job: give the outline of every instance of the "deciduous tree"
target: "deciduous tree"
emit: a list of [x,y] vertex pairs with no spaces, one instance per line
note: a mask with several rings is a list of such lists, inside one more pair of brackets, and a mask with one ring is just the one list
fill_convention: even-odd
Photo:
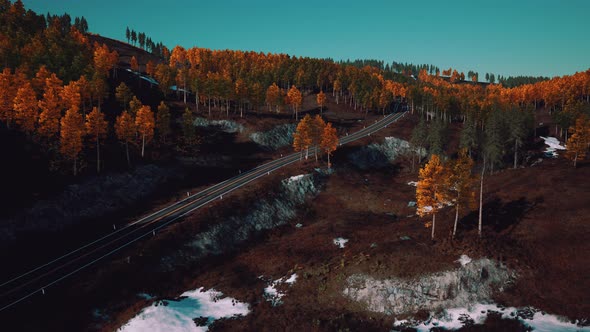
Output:
[[426,224],[427,227],[432,227],[431,238],[434,239],[435,230],[436,214],[442,206],[447,200],[447,193],[444,167],[437,154],[432,154],[430,160],[419,172],[419,180],[417,184],[416,197],[417,195],[417,212],[422,217],[431,214],[432,216],[432,221]]
[[319,107],[320,105],[320,113],[324,112],[323,111],[323,107],[326,101],[326,97],[323,91],[320,91],[317,95],[316,100]]
[[281,97],[280,89],[275,82],[273,84],[269,86],[266,92],[266,104],[267,102],[269,108],[269,112],[273,111],[272,110],[272,106],[274,105],[276,109],[276,113],[279,113],[279,108]]
[[336,128],[332,127],[331,123],[327,123],[323,131],[321,142],[321,147],[326,153],[328,157],[328,168],[332,167],[331,166],[330,157],[333,152],[337,149],[339,140],[337,135]]
[[288,99],[289,103],[292,107],[292,109],[294,113],[296,121],[298,120],[298,113],[300,106],[301,108],[302,100],[302,95],[295,85],[292,85],[287,94]]
[[447,168],[448,173],[446,177],[447,180],[446,187],[449,191],[448,196],[452,199],[455,206],[455,219],[453,229],[453,239],[456,233],[459,215],[461,208],[475,208],[475,192],[473,189],[475,179],[472,174],[472,169],[474,164],[473,160],[469,157],[466,149],[461,149],[459,153],[458,159],[450,162]]
[[107,132],[107,127],[108,123],[105,119],[104,114],[95,106],[92,111],[86,116],[86,120],[85,125],[86,133],[89,137],[91,141],[95,142],[96,146],[97,156],[97,173],[101,172],[100,171],[100,140],[106,136]]
[[171,130],[170,123],[170,114],[169,107],[162,101],[159,105],[157,109],[156,122],[156,127],[158,134],[160,140],[165,144],[167,138],[170,134]]
[[73,162],[73,171],[74,175],[77,175],[77,162],[78,156],[82,149],[83,145],[82,139],[84,132],[84,126],[82,116],[77,110],[69,109],[61,120],[60,141],[60,152],[67,158]]
[[125,110],[127,110],[128,104],[132,98],[133,94],[129,87],[123,82],[121,82],[119,86],[117,86],[115,93],[116,100],[120,102],[118,103],[121,103]]
[[142,142],[141,156],[144,157],[145,146],[146,142],[150,142],[152,140],[154,133],[155,122],[153,113],[150,106],[143,105],[138,111],[136,116],[135,125],[138,131],[141,136]]
[[40,109],[38,133],[43,137],[47,138],[51,138],[55,136],[59,133],[59,128],[61,117],[62,117],[61,110],[62,103],[61,96],[63,88],[62,86],[62,82],[55,74],[51,74],[50,77],[46,78],[43,90],[43,98],[37,103]]
[[194,144],[194,143],[196,139],[196,135],[194,123],[194,116],[191,110],[187,107],[183,113],[182,122],[183,133],[186,144],[190,145]]
[[306,150],[305,157],[307,160],[308,156],[308,151],[313,142],[311,125],[312,127],[312,120],[308,113],[298,124],[295,132],[293,136],[294,137],[293,144],[294,150],[297,152],[301,152],[301,160],[303,157],[303,151]]
[[126,156],[128,164],[130,167],[129,143],[133,141],[136,133],[135,126],[135,122],[132,115],[128,111],[124,111],[122,114],[117,117],[115,125],[115,132],[118,139],[124,143],[126,152]]
[[5,122],[8,128],[15,117],[14,105],[14,101],[18,88],[18,87],[13,84],[13,79],[12,74],[10,68],[5,68],[0,74],[0,91],[2,91],[0,94],[0,120]]
[[567,141],[565,157],[573,162],[574,167],[578,166],[577,165],[577,161],[585,158],[590,142],[590,120],[585,116],[580,116],[576,121],[574,126],[569,128],[571,135]]
[[15,118],[21,129],[30,134],[34,132],[36,123],[37,123],[39,115],[38,108],[38,102],[36,98],[36,95],[30,83],[28,81],[18,89],[15,97],[13,106],[15,111]]

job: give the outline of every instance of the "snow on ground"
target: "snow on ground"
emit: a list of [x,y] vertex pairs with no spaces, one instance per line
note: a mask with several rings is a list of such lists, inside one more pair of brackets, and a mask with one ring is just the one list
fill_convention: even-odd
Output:
[[546,155],[550,155],[555,158],[558,156],[557,150],[565,150],[566,148],[565,146],[561,145],[558,139],[554,137],[546,137],[540,136],[545,142],[545,143],[548,147],[546,148],[545,153]]
[[407,183],[408,185],[412,186],[417,187],[418,182],[416,181],[411,181]]
[[271,282],[264,290],[264,296],[267,301],[271,302],[272,306],[277,306],[283,303],[282,302],[281,299],[284,297],[285,293],[278,290],[277,287],[282,284],[286,284],[291,285],[295,282],[297,278],[297,274],[293,274],[289,277],[283,277]]
[[431,206],[425,206],[421,208],[422,212],[427,213],[431,212],[433,209],[433,207]]
[[154,85],[159,85],[159,83],[154,79],[150,77],[146,76],[145,76],[141,75],[143,76],[139,76],[143,79]]
[[334,239],[333,238],[333,243],[339,247],[340,248],[344,248],[346,243],[350,240],[339,237]]
[[295,182],[300,180],[306,175],[302,174],[301,175],[293,176],[288,179],[288,184],[292,184],[290,183]]
[[[242,315],[247,315],[249,312],[249,305],[228,297],[223,298],[223,294],[212,289],[204,291],[202,287],[195,290],[186,292],[181,295],[180,300],[174,300],[158,301],[143,310],[118,330],[120,332],[160,331],[164,332],[197,331],[207,331],[210,324],[217,319]],[[205,326],[198,326],[193,319],[202,318]]]
[[463,255],[459,256],[461,257],[455,261],[459,263],[463,266],[465,266],[465,265],[470,263],[473,260],[468,256],[463,254]]
[[590,326],[582,327],[570,322],[566,319],[553,315],[545,314],[533,308],[527,308],[501,307],[495,304],[476,304],[468,308],[460,308],[446,309],[442,313],[432,316],[425,322],[402,320],[394,322],[394,328],[405,327],[412,327],[420,331],[429,331],[433,328],[441,328],[451,330],[455,330],[463,327],[465,323],[478,324],[483,324],[488,314],[493,312],[501,314],[502,318],[508,318],[517,319],[529,327],[534,331],[542,332],[561,331],[582,331],[586,332],[590,331]]

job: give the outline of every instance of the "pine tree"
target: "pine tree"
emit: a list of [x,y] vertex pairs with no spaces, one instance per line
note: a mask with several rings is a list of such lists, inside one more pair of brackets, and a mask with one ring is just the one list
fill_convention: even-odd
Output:
[[500,165],[503,155],[504,145],[503,147],[504,138],[502,137],[503,127],[502,114],[498,109],[491,112],[488,118],[484,132],[485,138],[483,148],[484,157],[488,162],[491,168],[489,172],[493,173],[494,166]]
[[73,171],[74,175],[77,175],[77,158],[83,147],[83,142],[82,140],[84,132],[83,121],[81,114],[77,111],[73,109],[69,109],[61,120],[60,141],[60,152],[67,158],[73,161]]
[[321,147],[326,153],[328,157],[328,168],[332,167],[331,166],[330,157],[332,153],[337,149],[339,141],[337,134],[336,129],[332,127],[331,123],[327,123],[323,131],[321,142]]
[[124,111],[122,114],[117,117],[115,125],[115,131],[117,138],[125,144],[126,155],[127,161],[129,167],[131,166],[129,152],[129,143],[134,139],[136,130],[135,129],[135,122],[132,115],[128,111]]
[[423,118],[421,118],[419,123],[413,130],[411,135],[410,144],[411,148],[414,153],[412,157],[412,171],[414,171],[414,156],[417,156],[418,160],[418,164],[421,164],[422,154],[426,147],[427,141],[427,135],[428,135],[427,131],[426,124]]
[[527,129],[528,125],[527,120],[528,116],[525,112],[518,109],[513,109],[505,115],[509,116],[507,120],[508,128],[508,141],[514,143],[514,164],[513,168],[516,169],[518,160],[518,151],[519,147],[523,144],[525,138],[528,133]]
[[155,124],[154,115],[152,111],[150,106],[143,105],[138,111],[135,122],[135,125],[141,137],[142,141],[142,146],[141,153],[142,159],[144,156],[145,146],[146,142],[150,142],[153,137]]
[[473,150],[477,148],[478,144],[477,135],[477,131],[475,122],[469,118],[467,118],[464,123],[461,131],[460,138],[460,147],[467,149],[469,157],[471,157]]
[[86,116],[86,120],[85,125],[86,133],[90,138],[90,140],[95,142],[96,146],[97,156],[97,173],[100,173],[100,140],[106,136],[107,132],[107,127],[108,123],[105,119],[104,114],[95,106],[92,111]]
[[422,217],[426,215],[432,214],[432,222],[426,224],[427,227],[432,227],[431,238],[434,239],[435,229],[436,215],[439,210],[447,200],[447,192],[445,177],[445,169],[437,154],[432,154],[430,160],[419,172],[419,179],[416,192],[417,200],[417,212]]

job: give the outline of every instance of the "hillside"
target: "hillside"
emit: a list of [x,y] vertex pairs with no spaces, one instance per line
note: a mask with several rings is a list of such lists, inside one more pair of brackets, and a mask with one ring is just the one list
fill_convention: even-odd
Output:
[[[114,331],[145,318],[150,328],[168,330],[166,323],[224,331],[299,330],[303,331],[425,329],[441,330],[448,322],[461,331],[524,331],[539,320],[552,328],[590,330],[590,275],[588,207],[590,166],[586,157],[590,143],[590,69],[558,77],[498,77],[505,85],[478,81],[477,74],[435,67],[373,60],[339,61],[260,52],[157,45],[158,52],[89,32],[85,18],[36,14],[20,2],[0,1],[0,152],[4,157],[0,173],[5,175],[0,194],[0,256],[5,266],[0,271],[0,321],[9,331]],[[463,198],[456,237],[451,236],[459,194]],[[363,138],[344,146],[337,140],[359,131]],[[459,321],[444,321],[453,309],[461,314]],[[543,141],[549,137],[558,151],[547,151]],[[382,123],[390,124],[374,133],[362,131]],[[467,316],[461,309],[490,308]],[[481,175],[483,182],[481,212],[478,206]],[[431,239],[433,212],[437,212],[435,232]],[[482,237],[478,236],[479,211],[483,222]],[[249,182],[248,171],[258,168],[255,179]],[[234,317],[226,303],[243,314]],[[259,168],[274,162],[282,168]],[[109,243],[100,240],[125,234]],[[322,147],[317,157],[312,153],[316,146]],[[138,236],[150,224],[154,229]]]

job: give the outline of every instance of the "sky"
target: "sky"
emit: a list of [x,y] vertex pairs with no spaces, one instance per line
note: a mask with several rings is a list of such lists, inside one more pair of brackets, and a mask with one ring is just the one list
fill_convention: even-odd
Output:
[[335,59],[373,59],[421,64],[434,64],[442,69],[452,67],[462,71],[475,70],[482,77],[488,72],[500,75],[560,76],[590,69],[590,1],[586,0],[447,0],[443,1],[409,0],[310,1],[306,0],[287,1],[281,0],[212,0],[22,0],[26,8],[42,13],[62,14],[67,11],[72,17],[83,16],[89,21],[89,31],[124,41],[126,26],[144,33],[156,42],[162,42],[171,49],[176,46],[256,51]]

